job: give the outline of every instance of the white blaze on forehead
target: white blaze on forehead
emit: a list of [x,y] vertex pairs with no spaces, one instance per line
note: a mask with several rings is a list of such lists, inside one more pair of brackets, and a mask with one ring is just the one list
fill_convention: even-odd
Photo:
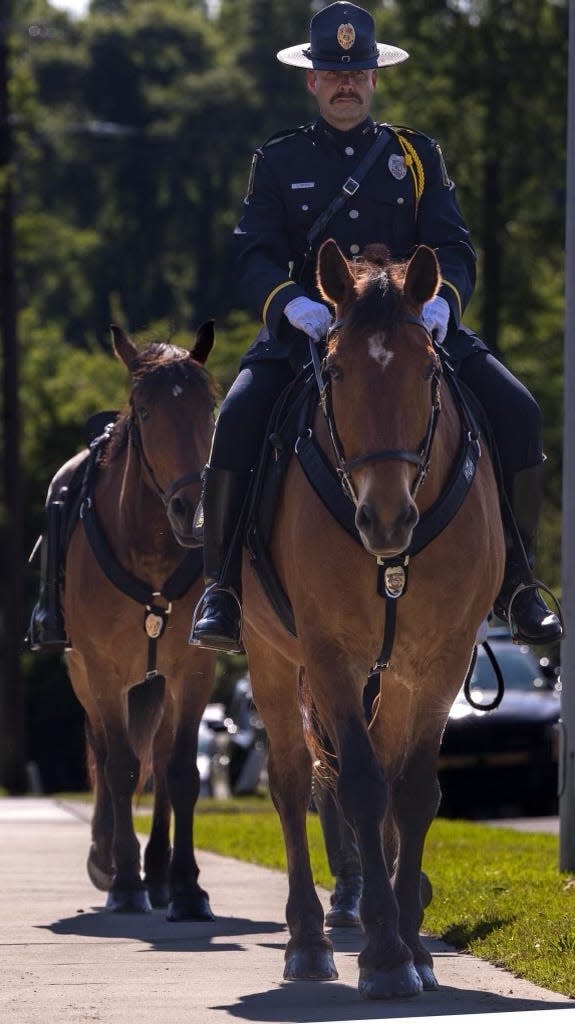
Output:
[[384,332],[380,332],[370,336],[368,340],[368,351],[370,356],[384,369],[388,366],[393,357],[393,353],[386,348],[386,338]]

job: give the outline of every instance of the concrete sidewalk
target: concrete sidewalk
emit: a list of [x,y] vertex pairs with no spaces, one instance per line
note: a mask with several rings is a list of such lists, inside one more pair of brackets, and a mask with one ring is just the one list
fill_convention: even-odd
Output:
[[[457,953],[439,941],[429,940],[441,989],[406,1001],[365,1003],[357,996],[357,955],[361,946],[361,935],[340,930],[332,931],[339,981],[330,983],[283,983],[283,951],[287,938],[284,914],[287,886],[285,875],[199,851],[200,881],[209,892],[216,923],[168,923],[160,910],[148,915],[114,915],[103,911],[104,895],[93,888],[84,869],[89,843],[88,811],[46,799],[0,799],[1,970],[0,977],[0,1022],[6,1024],[229,1024],[232,1020],[264,1022],[321,1022],[393,1019],[556,1009],[559,1021],[575,1021],[575,1002],[526,982],[469,955]],[[319,891],[326,907],[328,893]]]

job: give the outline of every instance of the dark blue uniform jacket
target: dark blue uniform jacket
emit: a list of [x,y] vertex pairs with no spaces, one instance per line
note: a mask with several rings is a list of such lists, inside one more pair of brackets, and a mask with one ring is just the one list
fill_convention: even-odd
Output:
[[[315,283],[316,253],[325,238],[334,238],[348,259],[360,254],[368,243],[385,243],[394,259],[407,259],[422,242],[435,249],[444,279],[440,292],[450,305],[450,331],[447,345],[457,361],[474,349],[486,347],[473,333],[458,328],[475,283],[475,252],[456,200],[454,183],[449,179],[440,148],[433,139],[409,129],[374,123],[370,118],[348,133],[337,131],[320,118],[311,125],[273,135],[254,156],[243,214],[236,231],[240,294],[265,325],[245,357],[242,364],[261,359],[294,358],[294,336],[303,339],[282,314],[288,301],[303,294],[319,301]],[[306,259],[307,233],[359,164],[377,135],[384,132],[388,142],[363,180],[357,193],[346,201],[315,242],[312,254]]]

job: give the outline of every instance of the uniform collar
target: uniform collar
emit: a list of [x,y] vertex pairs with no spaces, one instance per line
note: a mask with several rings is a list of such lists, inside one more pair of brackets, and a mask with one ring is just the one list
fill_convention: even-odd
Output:
[[314,124],[314,131],[318,134],[320,138],[327,139],[335,145],[338,150],[345,151],[346,147],[352,147],[356,149],[367,141],[373,139],[376,131],[376,125],[371,117],[366,118],[363,122],[348,131],[342,131],[335,128],[329,124],[320,116]]

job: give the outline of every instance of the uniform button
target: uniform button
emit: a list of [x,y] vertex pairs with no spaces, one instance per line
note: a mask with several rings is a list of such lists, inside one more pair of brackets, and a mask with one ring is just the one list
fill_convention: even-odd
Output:
[[304,211],[308,211],[309,210],[309,206],[307,204],[303,204],[301,208],[303,212]]
[[358,244],[354,244],[350,245],[350,252],[353,256],[360,252],[360,248]]
[[357,209],[353,209],[349,211],[349,217],[352,219],[357,219],[359,216],[359,212]]
[[348,145],[345,149],[345,154],[349,156],[353,156],[355,151],[353,147],[349,146]]
[[397,198],[397,203],[398,205],[402,205],[404,202],[404,198],[400,196],[400,197]]

